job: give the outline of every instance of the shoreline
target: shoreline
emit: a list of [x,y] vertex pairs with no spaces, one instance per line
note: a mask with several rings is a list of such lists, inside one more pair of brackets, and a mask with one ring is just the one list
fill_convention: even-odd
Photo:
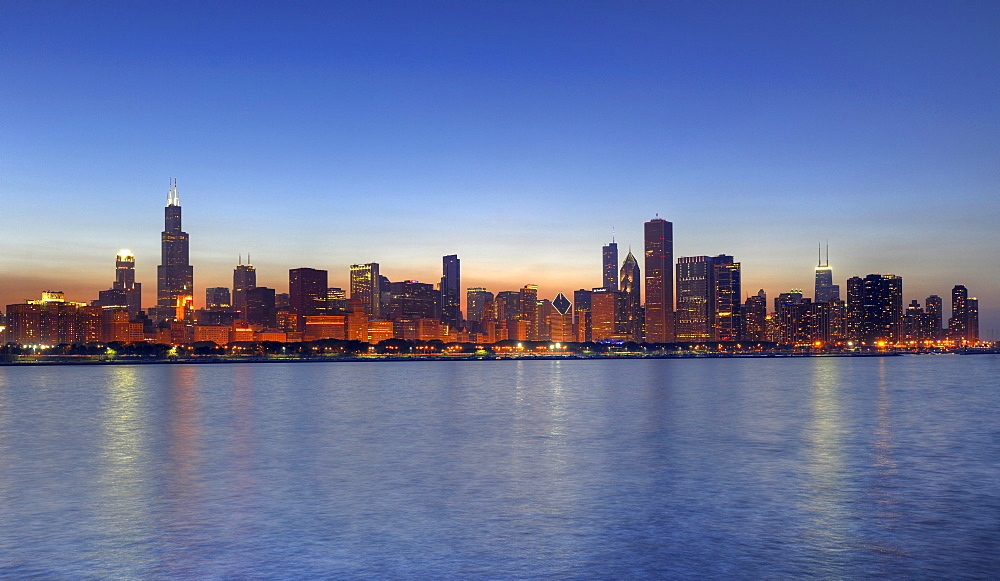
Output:
[[539,355],[457,356],[416,355],[412,356],[312,357],[222,357],[209,356],[166,359],[152,358],[112,358],[74,359],[62,358],[46,360],[10,361],[0,361],[0,367],[57,366],[175,365],[252,364],[311,363],[396,363],[438,361],[454,361],[459,362],[545,360],[550,361],[573,360],[694,359],[739,359],[825,357],[893,357],[907,355],[952,355],[999,354],[994,350],[987,351],[906,353],[900,352],[866,353],[717,353],[693,354],[630,354],[606,355]]

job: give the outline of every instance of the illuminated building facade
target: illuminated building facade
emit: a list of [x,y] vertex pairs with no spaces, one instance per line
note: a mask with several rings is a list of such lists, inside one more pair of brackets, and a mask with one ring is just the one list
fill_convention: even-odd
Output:
[[760,289],[758,293],[747,298],[744,303],[743,312],[744,327],[743,334],[743,339],[750,341],[767,341],[766,331],[767,311],[766,294],[764,289]]
[[616,242],[613,241],[602,247],[602,268],[603,278],[602,283],[604,288],[609,291],[615,291],[619,290],[618,281],[618,248]]
[[967,288],[963,285],[955,285],[952,290],[952,315],[948,321],[948,332],[949,338],[957,342],[973,343],[978,341],[978,299],[970,298]]
[[176,182],[174,178],[169,191],[165,213],[165,227],[161,235],[161,263],[157,269],[157,303],[155,319],[160,321],[177,319],[189,321],[193,294],[193,268],[189,262],[189,234],[182,231],[181,210]]
[[136,319],[142,310],[141,283],[135,282],[135,256],[129,249],[121,249],[116,257],[116,278],[111,289],[124,292],[125,302],[130,319]]
[[240,256],[240,263],[234,268],[233,279],[232,306],[246,318],[247,309],[247,292],[256,287],[256,275],[255,268],[250,264],[243,264]]
[[678,258],[676,266],[677,280],[677,304],[675,334],[678,341],[693,341],[710,340],[729,341],[739,339],[742,333],[741,292],[741,276],[740,263],[734,262],[732,256],[720,255],[714,257],[702,256]]
[[902,277],[890,274],[871,274],[861,279],[853,278],[848,280],[847,326],[849,339],[860,341],[862,345],[895,344],[903,339],[902,326]]
[[815,273],[814,301],[817,303],[826,303],[840,300],[840,286],[833,283],[832,269],[829,265],[829,250],[827,247],[827,255],[825,264],[821,257],[816,268]]
[[466,297],[467,305],[467,314],[466,312],[467,326],[473,331],[481,331],[484,317],[484,312],[486,305],[494,300],[494,294],[481,287],[468,288]]
[[227,287],[208,287],[206,290],[206,309],[211,309],[216,310],[227,309],[232,306],[230,289]]
[[937,340],[942,338],[943,330],[943,301],[941,297],[937,295],[930,295],[925,301],[925,312],[930,319],[930,324],[932,328],[933,335],[929,339]]
[[382,278],[379,272],[379,263],[367,263],[365,264],[355,264],[350,267],[350,288],[351,298],[360,298],[367,314],[372,318],[378,319],[383,317],[382,308]]
[[390,320],[430,318],[438,317],[440,293],[432,284],[415,281],[402,281],[389,283],[390,300],[386,314]]
[[645,268],[645,341],[652,343],[665,343],[674,341],[674,308],[672,223],[658,217],[644,224]]

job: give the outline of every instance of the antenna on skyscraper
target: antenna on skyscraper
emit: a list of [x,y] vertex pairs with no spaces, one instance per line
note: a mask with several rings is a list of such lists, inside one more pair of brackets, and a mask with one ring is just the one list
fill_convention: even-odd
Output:
[[829,243],[827,239],[826,244],[826,266],[829,267]]
[[238,265],[242,265],[242,255],[241,253],[237,256],[239,256],[238,261]]
[[612,243],[616,242],[615,241],[615,228],[613,225],[612,230]]

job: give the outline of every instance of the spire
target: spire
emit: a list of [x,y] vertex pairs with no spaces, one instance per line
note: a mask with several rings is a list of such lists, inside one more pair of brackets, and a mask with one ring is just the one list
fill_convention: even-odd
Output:
[[612,230],[612,243],[616,242],[615,241],[615,228],[613,225]]
[[242,265],[242,255],[241,253],[239,254],[238,265]]
[[176,178],[173,178],[170,183],[170,187],[168,192],[167,205],[170,206],[180,206],[177,188]]
[[818,243],[818,262],[817,266],[821,267],[823,266],[822,259],[822,244]]
[[829,244],[827,239],[826,246],[826,266],[829,267]]

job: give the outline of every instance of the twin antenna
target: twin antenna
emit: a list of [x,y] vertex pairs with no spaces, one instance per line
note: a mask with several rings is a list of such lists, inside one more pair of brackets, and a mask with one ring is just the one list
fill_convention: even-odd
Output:
[[167,202],[168,206],[180,206],[177,188],[177,179],[173,177],[172,181],[169,181],[169,188]]
[[825,264],[823,263],[822,248],[822,244],[818,244],[818,267],[829,267],[829,244],[827,240],[826,245],[826,259]]

